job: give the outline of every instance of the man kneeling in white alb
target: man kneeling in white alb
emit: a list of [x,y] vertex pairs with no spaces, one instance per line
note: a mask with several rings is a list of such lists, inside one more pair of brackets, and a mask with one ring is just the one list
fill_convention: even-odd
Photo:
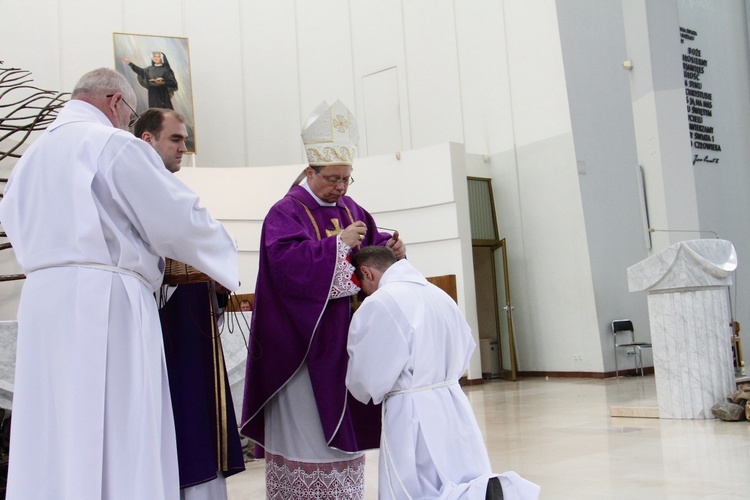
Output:
[[525,500],[538,498],[540,487],[511,472],[496,474],[492,472],[486,448],[468,399],[457,382],[467,366],[475,345],[470,329],[454,301],[443,291],[431,283],[405,259],[398,261],[389,248],[369,246],[359,250],[352,258],[362,289],[368,296],[354,315],[349,329],[348,348],[349,358],[346,384],[352,395],[361,402],[383,403],[383,414],[379,470],[379,499],[484,499]]

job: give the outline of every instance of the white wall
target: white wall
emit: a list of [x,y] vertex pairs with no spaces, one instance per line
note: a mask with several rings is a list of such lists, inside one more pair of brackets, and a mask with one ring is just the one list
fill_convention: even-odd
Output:
[[[520,369],[524,371],[567,371],[598,372],[602,371],[602,354],[598,339],[598,330],[580,190],[578,180],[562,54],[555,5],[550,2],[505,2],[504,7],[509,81],[515,148],[493,157],[495,200],[499,200],[498,217],[502,235],[507,238],[512,293],[516,298],[516,326]],[[573,359],[580,354],[583,360]]]
[[476,0],[469,2],[454,2],[462,112],[462,120],[464,131],[464,141],[467,152],[483,155],[487,155],[512,148],[515,142],[514,129],[514,110],[511,105],[510,73],[503,2],[492,0]]

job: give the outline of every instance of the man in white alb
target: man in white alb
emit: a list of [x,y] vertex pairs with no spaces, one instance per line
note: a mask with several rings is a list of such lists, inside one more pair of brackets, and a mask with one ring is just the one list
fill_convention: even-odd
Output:
[[179,487],[174,425],[160,326],[154,294],[162,282],[165,255],[193,266],[233,291],[239,287],[236,243],[231,235],[199,205],[198,197],[166,169],[155,149],[126,131],[136,120],[136,95],[123,76],[105,67],[85,74],[77,83],[68,102],[58,116],[15,165],[0,204],[0,218],[26,278],[19,306],[17,358],[7,499],[179,499]]
[[479,428],[468,401],[457,380],[465,371],[475,346],[470,329],[454,301],[444,292],[430,282],[405,259],[397,261],[390,249],[383,247],[364,247],[354,254],[352,260],[363,291],[368,295],[354,315],[349,329],[348,348],[349,358],[346,384],[351,394],[361,402],[383,403],[383,412],[379,472],[379,499],[482,499],[529,500],[538,498],[539,487],[513,472],[493,474]]

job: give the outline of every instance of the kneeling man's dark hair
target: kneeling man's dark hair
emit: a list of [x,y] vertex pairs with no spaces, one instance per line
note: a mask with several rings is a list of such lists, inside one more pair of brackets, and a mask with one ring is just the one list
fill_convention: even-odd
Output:
[[394,253],[390,248],[383,246],[366,246],[354,253],[352,259],[352,263],[358,273],[360,266],[365,266],[372,267],[380,271],[384,271],[397,261]]

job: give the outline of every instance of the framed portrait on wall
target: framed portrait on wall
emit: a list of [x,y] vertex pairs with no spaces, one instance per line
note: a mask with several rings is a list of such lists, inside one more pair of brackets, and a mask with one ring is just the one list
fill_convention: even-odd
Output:
[[189,137],[185,144],[189,153],[196,153],[196,141],[188,38],[122,33],[114,32],[113,36],[115,63],[114,68],[127,79],[135,91],[138,100],[136,110],[139,114],[151,107],[157,107],[173,109],[184,117]]

